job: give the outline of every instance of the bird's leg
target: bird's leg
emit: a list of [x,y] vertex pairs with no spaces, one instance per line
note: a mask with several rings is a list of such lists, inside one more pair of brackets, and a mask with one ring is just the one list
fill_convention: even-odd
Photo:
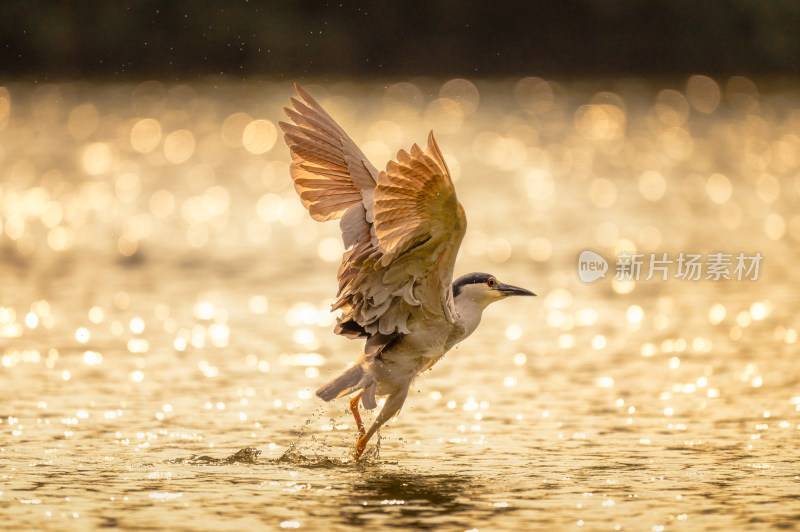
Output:
[[360,415],[358,407],[358,404],[364,390],[363,389],[350,400],[350,409],[352,413],[356,423],[358,429],[359,437],[363,437],[365,433],[365,428]]
[[407,397],[408,387],[389,395],[384,406],[367,432],[362,434],[357,442],[352,455],[354,461],[359,459],[363,453],[369,440],[381,426],[399,411]]
[[358,440],[352,454],[352,457],[354,461],[358,460],[364,452],[367,443],[372,434],[370,433],[369,435],[363,434]]

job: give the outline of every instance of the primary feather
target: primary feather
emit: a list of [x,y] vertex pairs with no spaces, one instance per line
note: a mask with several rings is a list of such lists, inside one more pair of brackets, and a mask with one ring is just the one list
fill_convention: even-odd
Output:
[[345,250],[339,272],[339,294],[333,308],[343,311],[336,328],[336,333],[352,338],[368,338],[366,353],[375,355],[397,336],[411,333],[415,329],[443,319],[452,324],[456,318],[451,287],[455,258],[466,229],[466,218],[457,198],[447,166],[431,131],[425,151],[414,144],[409,152],[400,150],[395,161],[390,161],[384,171],[378,172],[348,135],[309,94],[296,85],[296,90],[302,101],[291,98],[293,109],[285,109],[294,124],[280,123],[292,157],[290,172],[302,202],[314,219],[321,221],[339,218]]

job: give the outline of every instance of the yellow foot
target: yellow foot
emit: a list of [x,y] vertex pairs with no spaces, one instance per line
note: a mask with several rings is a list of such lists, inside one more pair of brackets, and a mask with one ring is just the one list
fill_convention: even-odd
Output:
[[352,453],[352,457],[354,461],[357,461],[362,455],[365,450],[367,442],[366,437],[362,435],[358,440]]
[[360,438],[365,434],[365,430],[358,408],[358,404],[361,397],[364,391],[362,390],[350,400],[350,409],[356,423]]

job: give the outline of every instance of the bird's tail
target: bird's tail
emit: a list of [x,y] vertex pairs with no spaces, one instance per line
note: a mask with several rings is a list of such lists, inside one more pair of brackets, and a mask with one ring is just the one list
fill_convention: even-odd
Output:
[[360,389],[365,389],[365,393],[362,396],[362,402],[366,408],[370,409],[376,407],[375,396],[375,383],[371,375],[365,372],[363,366],[358,364],[345,370],[339,375],[321,387],[315,392],[317,396],[327,402],[351,393]]

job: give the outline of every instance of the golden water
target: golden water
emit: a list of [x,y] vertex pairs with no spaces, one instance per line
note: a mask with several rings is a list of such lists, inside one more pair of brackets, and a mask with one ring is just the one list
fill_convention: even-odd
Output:
[[[344,401],[322,405],[312,391],[358,354],[359,344],[333,336],[329,311],[341,249],[337,224],[314,224],[299,204],[287,173],[288,155],[275,127],[292,89],[288,83],[225,82],[114,84],[6,84],[0,91],[0,513],[5,529],[82,530],[104,527],[188,530],[399,528],[589,530],[761,530],[800,527],[800,365],[798,361],[800,228],[800,85],[698,76],[672,83],[630,80],[563,84],[531,78],[503,82],[425,81],[385,84],[329,83],[306,86],[354,137],[377,166],[434,128],[470,221],[456,273],[486,271],[540,294],[494,304],[476,333],[416,382],[403,411],[358,465],[346,460],[356,435]],[[729,280],[676,278],[680,254],[730,254]],[[605,278],[587,284],[578,279],[578,255],[590,249],[610,262]],[[618,255],[644,253],[639,281],[614,279]],[[758,272],[737,280],[734,268],[736,255],[763,256]],[[652,256],[672,260],[667,276],[646,279]]]

